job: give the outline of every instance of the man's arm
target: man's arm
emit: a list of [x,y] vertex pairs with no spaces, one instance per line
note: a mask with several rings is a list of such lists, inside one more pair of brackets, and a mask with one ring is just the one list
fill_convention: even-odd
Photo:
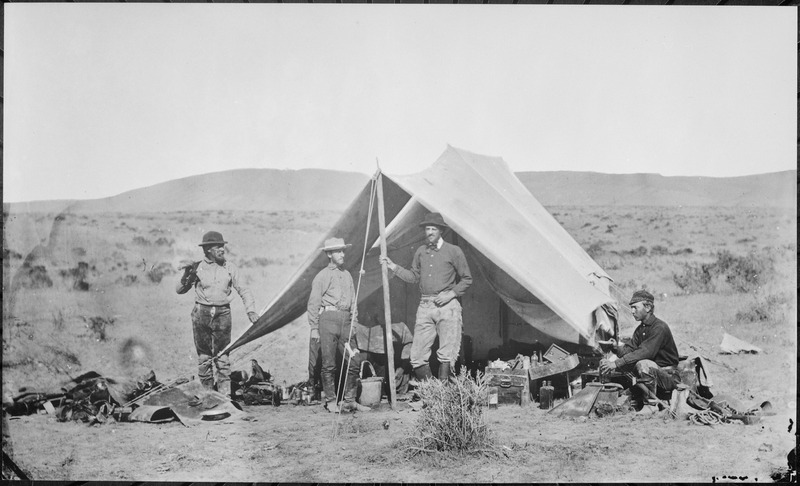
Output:
[[421,246],[416,251],[412,260],[411,270],[407,269],[395,264],[395,268],[392,270],[395,275],[405,282],[413,284],[419,282],[420,276],[420,258],[421,250],[425,246]]
[[196,269],[200,262],[193,262],[195,263],[189,262],[184,266],[179,268],[179,270],[183,270],[183,273],[176,285],[176,292],[179,294],[184,294],[190,290],[193,287],[197,280]]
[[255,322],[258,318],[258,315],[255,310],[255,301],[251,292],[248,288],[242,285],[240,280],[238,268],[235,265],[227,263],[228,269],[231,276],[231,282],[233,287],[240,296],[244,304],[246,311],[251,322]]
[[322,303],[323,289],[322,274],[320,273],[312,280],[312,286],[307,306],[308,315],[307,317],[309,325],[312,330],[318,329],[318,325],[320,310]]
[[468,265],[466,258],[462,249],[456,246],[455,249],[455,255],[453,263],[457,274],[459,278],[459,282],[452,289],[458,298],[463,295],[471,284],[473,280]]
[[614,362],[616,367],[620,368],[628,364],[632,364],[645,359],[653,360],[658,352],[665,343],[667,339],[667,329],[664,327],[653,327],[649,336],[636,346],[634,342],[637,339],[632,339],[632,343],[636,348],[625,346],[621,352],[620,358]]

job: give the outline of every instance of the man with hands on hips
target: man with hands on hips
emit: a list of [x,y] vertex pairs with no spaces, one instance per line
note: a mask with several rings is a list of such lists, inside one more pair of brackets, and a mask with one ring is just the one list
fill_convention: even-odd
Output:
[[419,283],[421,298],[417,312],[410,358],[417,380],[432,378],[429,362],[432,345],[438,334],[440,344],[437,354],[440,364],[438,379],[448,381],[460,350],[462,334],[462,308],[458,298],[463,295],[472,282],[472,277],[464,253],[458,246],[445,242],[441,236],[444,230],[448,228],[440,213],[429,213],[419,225],[424,228],[426,244],[419,247],[414,254],[410,270],[393,263],[387,256],[379,258],[396,276],[408,283]]

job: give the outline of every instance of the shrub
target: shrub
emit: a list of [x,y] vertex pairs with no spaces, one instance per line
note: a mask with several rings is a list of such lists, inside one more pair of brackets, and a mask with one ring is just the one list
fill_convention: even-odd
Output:
[[22,259],[23,257],[21,254],[15,251],[4,248],[3,251],[3,260],[18,259]]
[[90,284],[86,281],[89,268],[88,263],[84,262],[79,262],[77,267],[66,270],[62,270],[58,273],[64,278],[73,278],[73,283],[72,287],[74,290],[85,291],[89,291]]
[[116,280],[115,283],[120,284],[125,286],[129,286],[133,285],[137,282],[138,278],[136,275],[133,275],[129,274],[124,277],[121,277]]
[[637,257],[646,256],[648,251],[646,247],[642,246],[640,246],[634,249],[623,251],[622,254],[624,255]]
[[154,283],[160,283],[164,276],[174,274],[175,272],[171,265],[166,262],[161,262],[152,266],[146,274],[149,280]]
[[593,242],[586,250],[587,254],[593,259],[595,259],[599,256],[603,254],[604,252],[601,242]]
[[471,379],[467,373],[463,370],[448,383],[433,379],[424,381],[419,384],[417,391],[424,404],[413,434],[407,441],[406,453],[413,456],[423,453],[448,452],[467,453],[492,451],[493,444],[488,427],[484,419],[483,406],[487,404],[488,396],[488,388],[482,374],[478,372],[475,380]]
[[84,316],[82,316],[87,328],[93,333],[96,340],[101,341],[105,341],[106,337],[106,326],[114,323],[116,319],[97,316],[88,318]]
[[145,238],[141,236],[134,236],[132,240],[134,244],[142,246],[147,246],[151,245],[151,242]]
[[683,264],[683,273],[673,273],[673,282],[680,288],[682,292],[687,294],[696,293],[709,293],[714,291],[714,287],[712,282],[713,278],[713,264],[692,265],[688,264]]
[[668,255],[669,253],[669,249],[661,245],[656,245],[652,247],[651,246],[650,253],[652,255]]
[[23,288],[33,289],[38,288],[48,288],[53,286],[52,278],[51,280],[44,265],[31,265],[26,262],[22,266],[18,275],[18,279],[19,285]]
[[175,241],[175,240],[170,238],[170,239],[167,238],[162,236],[158,238],[155,242],[156,245],[161,246],[166,246],[170,247],[174,245]]
[[718,266],[718,272],[725,277],[726,282],[737,292],[749,292],[757,289],[766,280],[767,274],[774,269],[772,261],[768,256],[761,256],[751,253],[744,257],[737,257],[733,255],[728,251],[719,252],[716,265]]
[[781,321],[786,318],[790,304],[791,297],[785,294],[770,294],[763,297],[756,298],[754,302],[736,313],[736,319],[740,321],[751,322],[756,322],[771,321],[776,322]]
[[751,253],[744,257],[736,256],[725,250],[718,253],[716,261],[712,263],[699,264],[684,264],[682,273],[673,274],[673,282],[685,293],[710,293],[716,290],[715,281],[723,281],[735,292],[744,293],[757,290],[770,278],[774,269],[774,263],[771,257],[766,253],[759,255]]

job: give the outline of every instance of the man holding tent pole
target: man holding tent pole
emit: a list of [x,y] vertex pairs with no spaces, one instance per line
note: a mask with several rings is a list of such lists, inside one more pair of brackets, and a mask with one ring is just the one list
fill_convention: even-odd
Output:
[[444,230],[448,228],[439,212],[428,214],[419,225],[425,229],[426,244],[419,247],[415,252],[410,271],[394,263],[387,257],[381,257],[381,263],[385,263],[393,273],[407,283],[419,283],[421,297],[417,313],[411,352],[411,363],[418,381],[433,377],[428,362],[433,344],[438,334],[439,340],[439,348],[437,354],[440,364],[438,378],[444,381],[448,380],[459,353],[462,337],[462,308],[458,298],[464,294],[472,282],[472,277],[464,253],[458,246],[445,242],[441,236]]
[[[184,294],[194,286],[195,292],[195,305],[192,311],[193,336],[199,360],[198,377],[205,388],[213,390],[216,380],[216,391],[230,396],[230,363],[227,353],[214,359],[214,356],[228,345],[231,339],[231,320],[230,303],[233,299],[231,288],[235,289],[240,295],[251,323],[255,323],[259,317],[255,310],[255,301],[249,289],[241,285],[238,269],[233,263],[225,261],[225,247],[226,242],[220,232],[210,231],[204,234],[202,241],[199,245],[203,250],[205,258],[198,262],[191,263],[183,267],[184,272],[176,287],[177,294]],[[215,363],[217,370],[215,379],[213,367]]]
[[634,331],[630,344],[621,344],[611,339],[612,351],[620,357],[614,361],[603,359],[600,363],[600,372],[604,374],[616,370],[632,373],[637,379],[636,387],[647,398],[656,399],[657,390],[671,392],[681,380],[677,367],[679,360],[679,354],[669,326],[654,315],[654,296],[645,290],[639,290],[634,293],[629,303],[634,319],[641,323]]
[[312,286],[307,306],[309,325],[311,329],[311,341],[319,341],[322,356],[321,379],[325,396],[323,407],[329,411],[333,411],[329,402],[337,403],[335,378],[337,349],[343,357],[349,357],[344,389],[345,395],[341,410],[345,412],[370,410],[370,408],[356,403],[357,381],[361,359],[355,341],[355,336],[350,336],[351,312],[356,312],[355,299],[355,288],[351,274],[344,269],[344,250],[353,245],[347,244],[340,238],[330,238],[325,240],[325,244],[321,251],[325,252],[329,260],[328,266],[319,272],[312,281]]

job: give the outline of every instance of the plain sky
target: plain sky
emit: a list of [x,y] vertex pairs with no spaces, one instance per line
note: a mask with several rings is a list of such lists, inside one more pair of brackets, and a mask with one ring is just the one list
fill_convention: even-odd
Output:
[[559,170],[727,177],[796,169],[797,9],[762,7],[465,6],[399,5],[6,3],[5,8],[3,201],[100,198],[178,178],[237,168],[327,168],[373,174],[378,158],[385,173],[414,173],[430,165],[450,144],[477,153],[502,156],[514,171]]

